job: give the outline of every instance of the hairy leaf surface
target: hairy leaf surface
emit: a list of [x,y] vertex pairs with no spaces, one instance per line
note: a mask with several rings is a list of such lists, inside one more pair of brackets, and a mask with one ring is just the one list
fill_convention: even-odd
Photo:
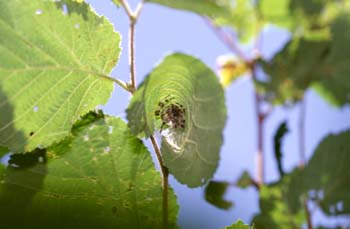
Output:
[[7,146],[14,152],[30,151],[37,147],[46,147],[68,135],[72,125],[80,116],[93,109],[98,105],[106,103],[113,89],[113,82],[106,77],[118,60],[120,51],[120,35],[114,31],[112,26],[105,18],[97,16],[86,3],[74,1],[48,1],[36,0],[28,1],[12,0],[0,2],[0,140],[0,144]]

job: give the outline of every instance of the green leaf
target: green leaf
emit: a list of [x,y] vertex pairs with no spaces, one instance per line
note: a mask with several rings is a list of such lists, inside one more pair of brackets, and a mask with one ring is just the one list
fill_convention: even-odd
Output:
[[290,174],[286,174],[281,181],[261,187],[260,192],[260,199],[259,203],[261,212],[253,218],[255,228],[262,229],[274,229],[285,228],[287,229],[300,228],[305,221],[305,215],[304,210],[302,207],[302,194],[304,186],[300,170],[295,170]]
[[286,121],[285,121],[281,123],[276,132],[274,138],[274,153],[280,177],[283,177],[285,173],[283,169],[282,160],[283,155],[282,150],[282,141],[283,137],[287,134],[289,130]]
[[316,90],[322,95],[332,104],[338,106],[342,106],[350,103],[350,82],[349,78],[350,68],[350,48],[348,45],[350,42],[350,20],[349,22],[350,13],[341,16],[335,20],[331,27],[331,37],[332,35],[331,46],[332,48],[327,60],[323,68],[324,76],[316,86]]
[[207,179],[211,178],[218,164],[220,148],[223,140],[222,132],[226,121],[226,109],[223,89],[214,73],[205,65],[199,60],[187,55],[179,53],[175,53],[166,57],[151,73],[146,79],[143,85],[135,94],[127,111],[129,125],[135,134],[143,134],[147,136],[154,133],[154,129],[160,130],[163,137],[161,149],[165,163],[171,173],[176,177],[178,181],[192,187],[203,185]]
[[272,102],[279,104],[287,102],[296,102],[303,98],[305,92],[313,83],[318,81],[323,77],[324,73],[323,69],[326,58],[330,51],[330,46],[329,42],[319,41],[309,41],[302,39],[293,39],[276,55],[270,63],[264,63],[263,66],[264,70],[270,77],[269,82],[258,82],[265,92],[269,97]]
[[68,135],[73,124],[80,116],[93,109],[98,105],[106,103],[113,89],[113,81],[107,76],[118,60],[120,51],[120,35],[113,30],[113,26],[104,18],[96,15],[86,3],[68,1],[60,2],[36,0],[30,1],[10,0],[12,1],[0,1],[0,114],[0,144],[9,147],[11,151],[16,152],[30,151],[37,147],[46,147],[61,140]]
[[249,225],[245,224],[243,221],[239,220],[238,221],[230,226],[225,227],[224,229],[250,229]]
[[222,0],[208,0],[204,1],[196,0],[148,0],[148,2],[156,3],[177,9],[193,12],[200,15],[210,17],[216,25],[223,26],[227,26],[233,28],[237,34],[238,37],[241,41],[246,42],[255,35],[258,30],[257,27],[259,23],[256,16],[255,7],[255,3],[250,0],[238,0],[234,1]]
[[7,147],[0,146],[0,158],[6,154],[10,152],[9,151]]
[[247,171],[244,171],[241,175],[237,182],[236,183],[237,186],[243,189],[244,189],[252,185],[253,184],[253,180],[250,175]]
[[290,0],[259,0],[258,5],[259,11],[264,21],[280,26],[285,27],[290,29],[294,27],[294,23],[295,23],[291,14],[289,6],[290,4]]
[[265,23],[271,23],[286,28],[291,32],[293,37],[303,37],[304,39],[318,41],[330,39],[329,26],[336,17],[343,12],[350,12],[350,7],[345,2],[347,1],[335,0],[260,0],[258,4],[261,17]]
[[[0,188],[0,212],[2,225],[10,225],[15,228],[19,227],[52,228],[162,228],[162,193],[161,176],[155,169],[150,154],[141,141],[132,135],[126,125],[121,119],[106,117],[103,119],[99,119],[76,131],[73,136],[50,148],[22,155],[16,154],[17,159],[10,161],[10,166],[0,174],[2,182]],[[169,193],[169,220],[171,227],[175,226],[178,208],[175,195],[170,188]]]
[[350,49],[346,44],[350,43],[350,23],[348,19],[350,14],[341,16],[331,25],[331,35],[332,39],[327,41],[312,41],[301,38],[296,38],[289,42],[273,59],[270,63],[263,63],[264,71],[269,74],[270,78],[269,82],[258,82],[258,87],[261,87],[273,102],[278,104],[288,102],[295,102],[303,98],[304,93],[308,88],[313,87],[328,101],[337,106],[342,106],[350,103],[350,82],[347,77],[350,71]]
[[[320,143],[315,151],[313,156],[306,167],[304,176],[306,188],[310,191],[311,198],[317,201],[324,212],[331,215],[348,214],[350,213],[350,175],[348,166],[350,159],[350,134],[348,130],[337,135],[329,135]],[[340,207],[336,205],[342,205]]]
[[207,0],[203,1],[195,0],[146,0],[147,2],[160,4],[169,7],[181,10],[184,10],[196,13],[205,16],[214,17],[232,17],[230,10],[230,6],[231,4],[229,1],[225,0]]
[[312,15],[319,15],[321,12],[326,3],[330,1],[328,0],[294,0],[290,2],[290,9],[291,7],[292,11],[296,11],[300,10],[304,13],[311,16]]
[[231,201],[224,200],[224,196],[227,191],[228,187],[229,189],[230,184],[227,182],[210,181],[206,187],[205,190],[205,197],[206,201],[207,201],[213,205],[221,209],[227,210],[231,208],[233,204]]
[[119,7],[120,5],[120,0],[111,0],[115,5]]
[[247,42],[251,40],[256,35],[259,30],[259,26],[263,26],[259,22],[257,15],[256,8],[254,1],[250,0],[235,0],[234,3],[229,5],[231,13],[231,15],[227,16],[221,15],[214,18],[214,22],[218,25],[231,27],[235,32],[239,39],[243,42]]

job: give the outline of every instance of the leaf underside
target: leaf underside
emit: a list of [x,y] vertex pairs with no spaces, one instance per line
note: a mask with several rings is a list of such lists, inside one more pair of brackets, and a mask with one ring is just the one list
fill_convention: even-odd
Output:
[[120,49],[120,35],[113,30],[113,26],[104,18],[96,15],[86,3],[82,3],[70,1],[48,1],[36,0],[28,1],[13,0],[0,2],[0,140],[0,144],[9,147],[12,152],[19,152],[30,151],[38,147],[46,147],[61,140],[68,135],[73,124],[79,117],[93,109],[98,105],[106,103],[113,89],[113,84],[111,80],[105,77],[115,65],[119,57]]
[[[222,132],[226,121],[226,110],[223,90],[219,83],[217,78],[214,73],[199,60],[187,55],[179,53],[175,53],[166,57],[151,73],[134,96],[128,109],[127,110],[129,125],[134,133],[144,136],[148,136],[154,132],[154,129],[161,129],[162,139],[161,149],[165,163],[171,173],[176,177],[178,181],[192,187],[203,185],[213,174],[218,164],[220,148],[223,140]],[[173,120],[168,113],[174,114],[179,113]],[[161,113],[166,114],[162,117]],[[174,113],[175,110],[179,111]]]

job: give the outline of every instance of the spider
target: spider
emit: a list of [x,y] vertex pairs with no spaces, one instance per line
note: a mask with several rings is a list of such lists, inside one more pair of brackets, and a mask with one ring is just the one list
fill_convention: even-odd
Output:
[[170,101],[174,99],[174,97],[167,96],[164,101],[165,102],[159,102],[158,104],[159,108],[155,112],[155,116],[160,117],[162,121],[161,130],[161,132],[166,127],[176,128],[174,129],[180,128],[184,129],[185,127],[185,117],[186,109],[181,104],[177,103],[175,103],[169,104]]

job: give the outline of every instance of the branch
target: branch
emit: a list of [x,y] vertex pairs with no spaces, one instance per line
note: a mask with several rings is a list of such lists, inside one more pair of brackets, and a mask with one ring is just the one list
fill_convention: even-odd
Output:
[[204,20],[206,24],[223,43],[235,54],[241,59],[245,61],[245,62],[249,62],[248,58],[245,55],[241,50],[233,39],[232,37],[227,34],[220,28],[213,23],[210,19],[204,18]]
[[143,1],[139,2],[137,6],[135,11],[134,16],[136,20],[138,19],[143,8],[145,1],[146,0],[141,0]]
[[152,135],[150,138],[160,166],[162,174],[162,178],[163,196],[163,206],[162,204],[163,212],[163,228],[166,229],[168,228],[168,177],[169,173],[167,168],[164,165],[160,149],[156,140],[154,136]]
[[129,18],[129,19],[133,17],[133,15],[132,10],[131,10],[129,5],[127,1],[123,0],[119,0],[119,2],[120,2],[122,6],[125,10]]
[[[265,174],[264,167],[264,155],[263,148],[264,138],[263,127],[265,119],[267,114],[262,113],[260,109],[261,105],[261,98],[257,91],[255,89],[254,94],[256,115],[258,132],[257,130],[257,162],[256,160],[257,166],[257,184],[260,186],[264,184],[264,172]],[[256,76],[255,65],[254,63],[251,67],[252,76],[253,80],[256,80]]]
[[144,4],[144,0],[141,1],[137,6],[136,10],[133,12],[130,8],[128,2],[124,0],[120,0],[121,5],[122,5],[126,12],[129,18],[130,23],[129,32],[129,56],[130,76],[131,90],[134,91],[136,90],[136,82],[135,63],[135,26],[143,8]]
[[[135,12],[132,12],[128,4],[125,0],[120,0],[120,1],[126,12],[129,18],[130,23],[129,32],[129,54],[130,76],[131,84],[129,90],[132,95],[137,89],[136,83],[135,60],[135,26],[138,19],[143,8],[144,0],[141,1],[137,6]],[[154,150],[159,164],[161,169],[162,178],[163,200],[162,206],[163,218],[163,229],[168,229],[168,178],[169,174],[168,170],[164,165],[160,149],[156,140],[152,134],[150,137],[152,144]]]
[[136,83],[135,64],[135,47],[134,43],[135,35],[135,23],[131,21],[130,23],[129,32],[129,60],[130,70],[131,88],[135,91],[136,89]]
[[130,88],[128,86],[124,81],[114,78],[113,77],[101,74],[98,75],[101,77],[107,79],[111,81],[112,81],[117,84],[124,89],[129,92],[131,92]]
[[307,198],[303,198],[303,203],[306,216],[307,222],[307,228],[309,229],[313,229],[311,216],[310,211],[308,207]]

